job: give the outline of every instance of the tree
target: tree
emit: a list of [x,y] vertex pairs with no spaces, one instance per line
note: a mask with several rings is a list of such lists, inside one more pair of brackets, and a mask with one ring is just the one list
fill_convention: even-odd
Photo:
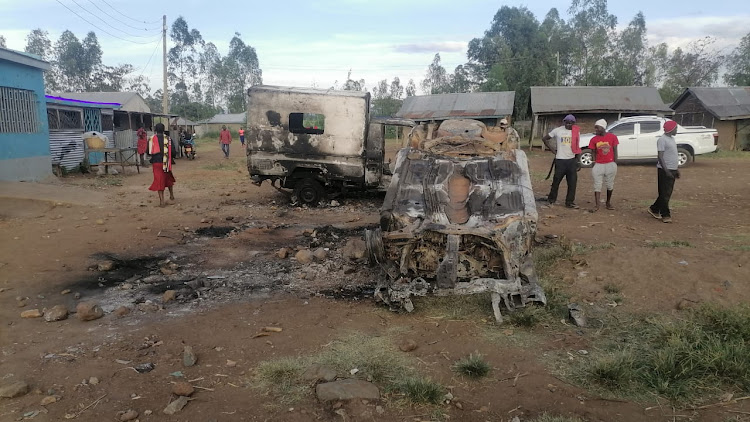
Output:
[[262,72],[260,68],[256,50],[251,46],[245,44],[241,37],[241,33],[236,33],[230,42],[228,55],[223,59],[219,74],[227,108],[233,113],[238,113],[246,110],[246,97],[245,92],[248,87],[262,83]]
[[[347,79],[340,89],[342,90],[357,91],[365,91],[365,79],[355,80],[351,79],[352,70],[350,69],[347,75]],[[330,89],[337,89],[338,81],[335,81],[334,86]]]
[[389,84],[387,79],[382,80],[373,88],[372,103],[372,114],[379,116],[393,116],[400,108],[402,104],[401,98],[403,95],[404,89],[400,84],[400,80],[398,77],[394,77],[393,81]]
[[6,40],[4,36],[0,35],[0,47],[6,48]]
[[208,41],[204,46],[199,59],[199,72],[203,86],[204,100],[206,104],[216,107],[217,101],[217,80],[221,65],[222,58],[216,46],[212,43]]
[[[170,37],[174,46],[169,49],[168,58],[168,79],[173,89],[173,93],[169,101],[181,101],[185,103],[190,101],[187,87],[192,85],[197,81],[197,77],[199,57],[198,48],[202,47],[204,42],[200,33],[196,28],[190,29],[185,19],[180,15],[172,24],[170,32]],[[183,101],[186,97],[188,101]]]
[[617,36],[616,47],[612,48],[613,53],[610,63],[610,69],[611,79],[609,82],[613,85],[635,85],[639,86],[643,85],[646,81],[648,69],[646,31],[646,25],[645,18],[642,12],[638,13],[624,30]]
[[573,0],[568,12],[573,16],[571,20],[571,31],[575,41],[572,46],[572,77],[576,84],[583,85],[608,85],[608,81],[611,77],[608,64],[609,53],[612,49],[612,41],[615,36],[616,16],[610,14],[607,8],[607,0]]
[[[47,31],[40,29],[34,29],[26,36],[26,45],[24,50],[28,53],[34,54],[46,61],[52,61],[53,57],[52,43],[51,42]],[[45,81],[46,89],[51,91],[59,89],[56,79],[55,69],[45,72]],[[54,62],[51,62],[52,67],[56,66]]]
[[711,48],[716,39],[709,37],[705,37],[699,40],[691,42],[684,51],[680,47],[675,50],[668,62],[663,85],[660,92],[665,101],[675,101],[686,87],[709,86],[718,80],[718,72],[725,60],[723,55]]
[[448,90],[448,79],[445,68],[441,64],[441,58],[439,53],[436,53],[431,64],[428,67],[425,79],[421,83],[423,91],[429,94],[437,94],[449,91]]
[[405,93],[407,97],[414,96],[416,95],[416,86],[413,79],[409,79],[409,80],[405,89]]
[[449,75],[447,84],[449,92],[458,93],[463,93],[471,91],[473,85],[470,78],[470,74],[468,68],[463,65],[458,65],[455,69],[453,74]]
[[749,33],[743,37],[739,45],[732,53],[727,61],[727,71],[724,77],[724,81],[728,84],[734,86],[750,86],[750,33]]

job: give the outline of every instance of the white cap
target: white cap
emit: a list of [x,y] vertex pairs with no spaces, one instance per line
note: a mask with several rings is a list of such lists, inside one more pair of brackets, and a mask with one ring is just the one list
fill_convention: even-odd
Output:
[[504,118],[500,120],[499,124],[503,124],[507,125],[508,123],[507,119]]
[[599,126],[603,128],[604,129],[606,129],[607,125],[607,124],[606,120],[602,119],[600,119],[595,122],[595,126]]

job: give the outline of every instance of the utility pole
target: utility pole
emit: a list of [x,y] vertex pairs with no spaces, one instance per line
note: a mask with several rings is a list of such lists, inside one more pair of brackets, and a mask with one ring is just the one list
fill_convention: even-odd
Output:
[[559,51],[557,52],[556,53],[556,79],[555,81],[557,86],[561,85],[560,84],[560,78],[559,80],[560,74],[560,55]]
[[167,24],[166,15],[163,15],[163,100],[162,98],[163,112],[164,114],[168,114],[168,92],[167,69]]

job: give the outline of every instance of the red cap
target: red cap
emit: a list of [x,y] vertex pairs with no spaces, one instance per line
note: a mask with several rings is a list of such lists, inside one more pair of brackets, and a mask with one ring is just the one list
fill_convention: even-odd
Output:
[[666,120],[663,126],[665,132],[670,132],[673,130],[677,127],[677,123],[673,120]]

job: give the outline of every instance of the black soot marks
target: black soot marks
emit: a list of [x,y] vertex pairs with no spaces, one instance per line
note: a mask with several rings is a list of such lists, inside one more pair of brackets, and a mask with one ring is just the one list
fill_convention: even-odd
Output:
[[266,113],[267,118],[271,126],[281,126],[281,114],[272,110],[268,110]]

